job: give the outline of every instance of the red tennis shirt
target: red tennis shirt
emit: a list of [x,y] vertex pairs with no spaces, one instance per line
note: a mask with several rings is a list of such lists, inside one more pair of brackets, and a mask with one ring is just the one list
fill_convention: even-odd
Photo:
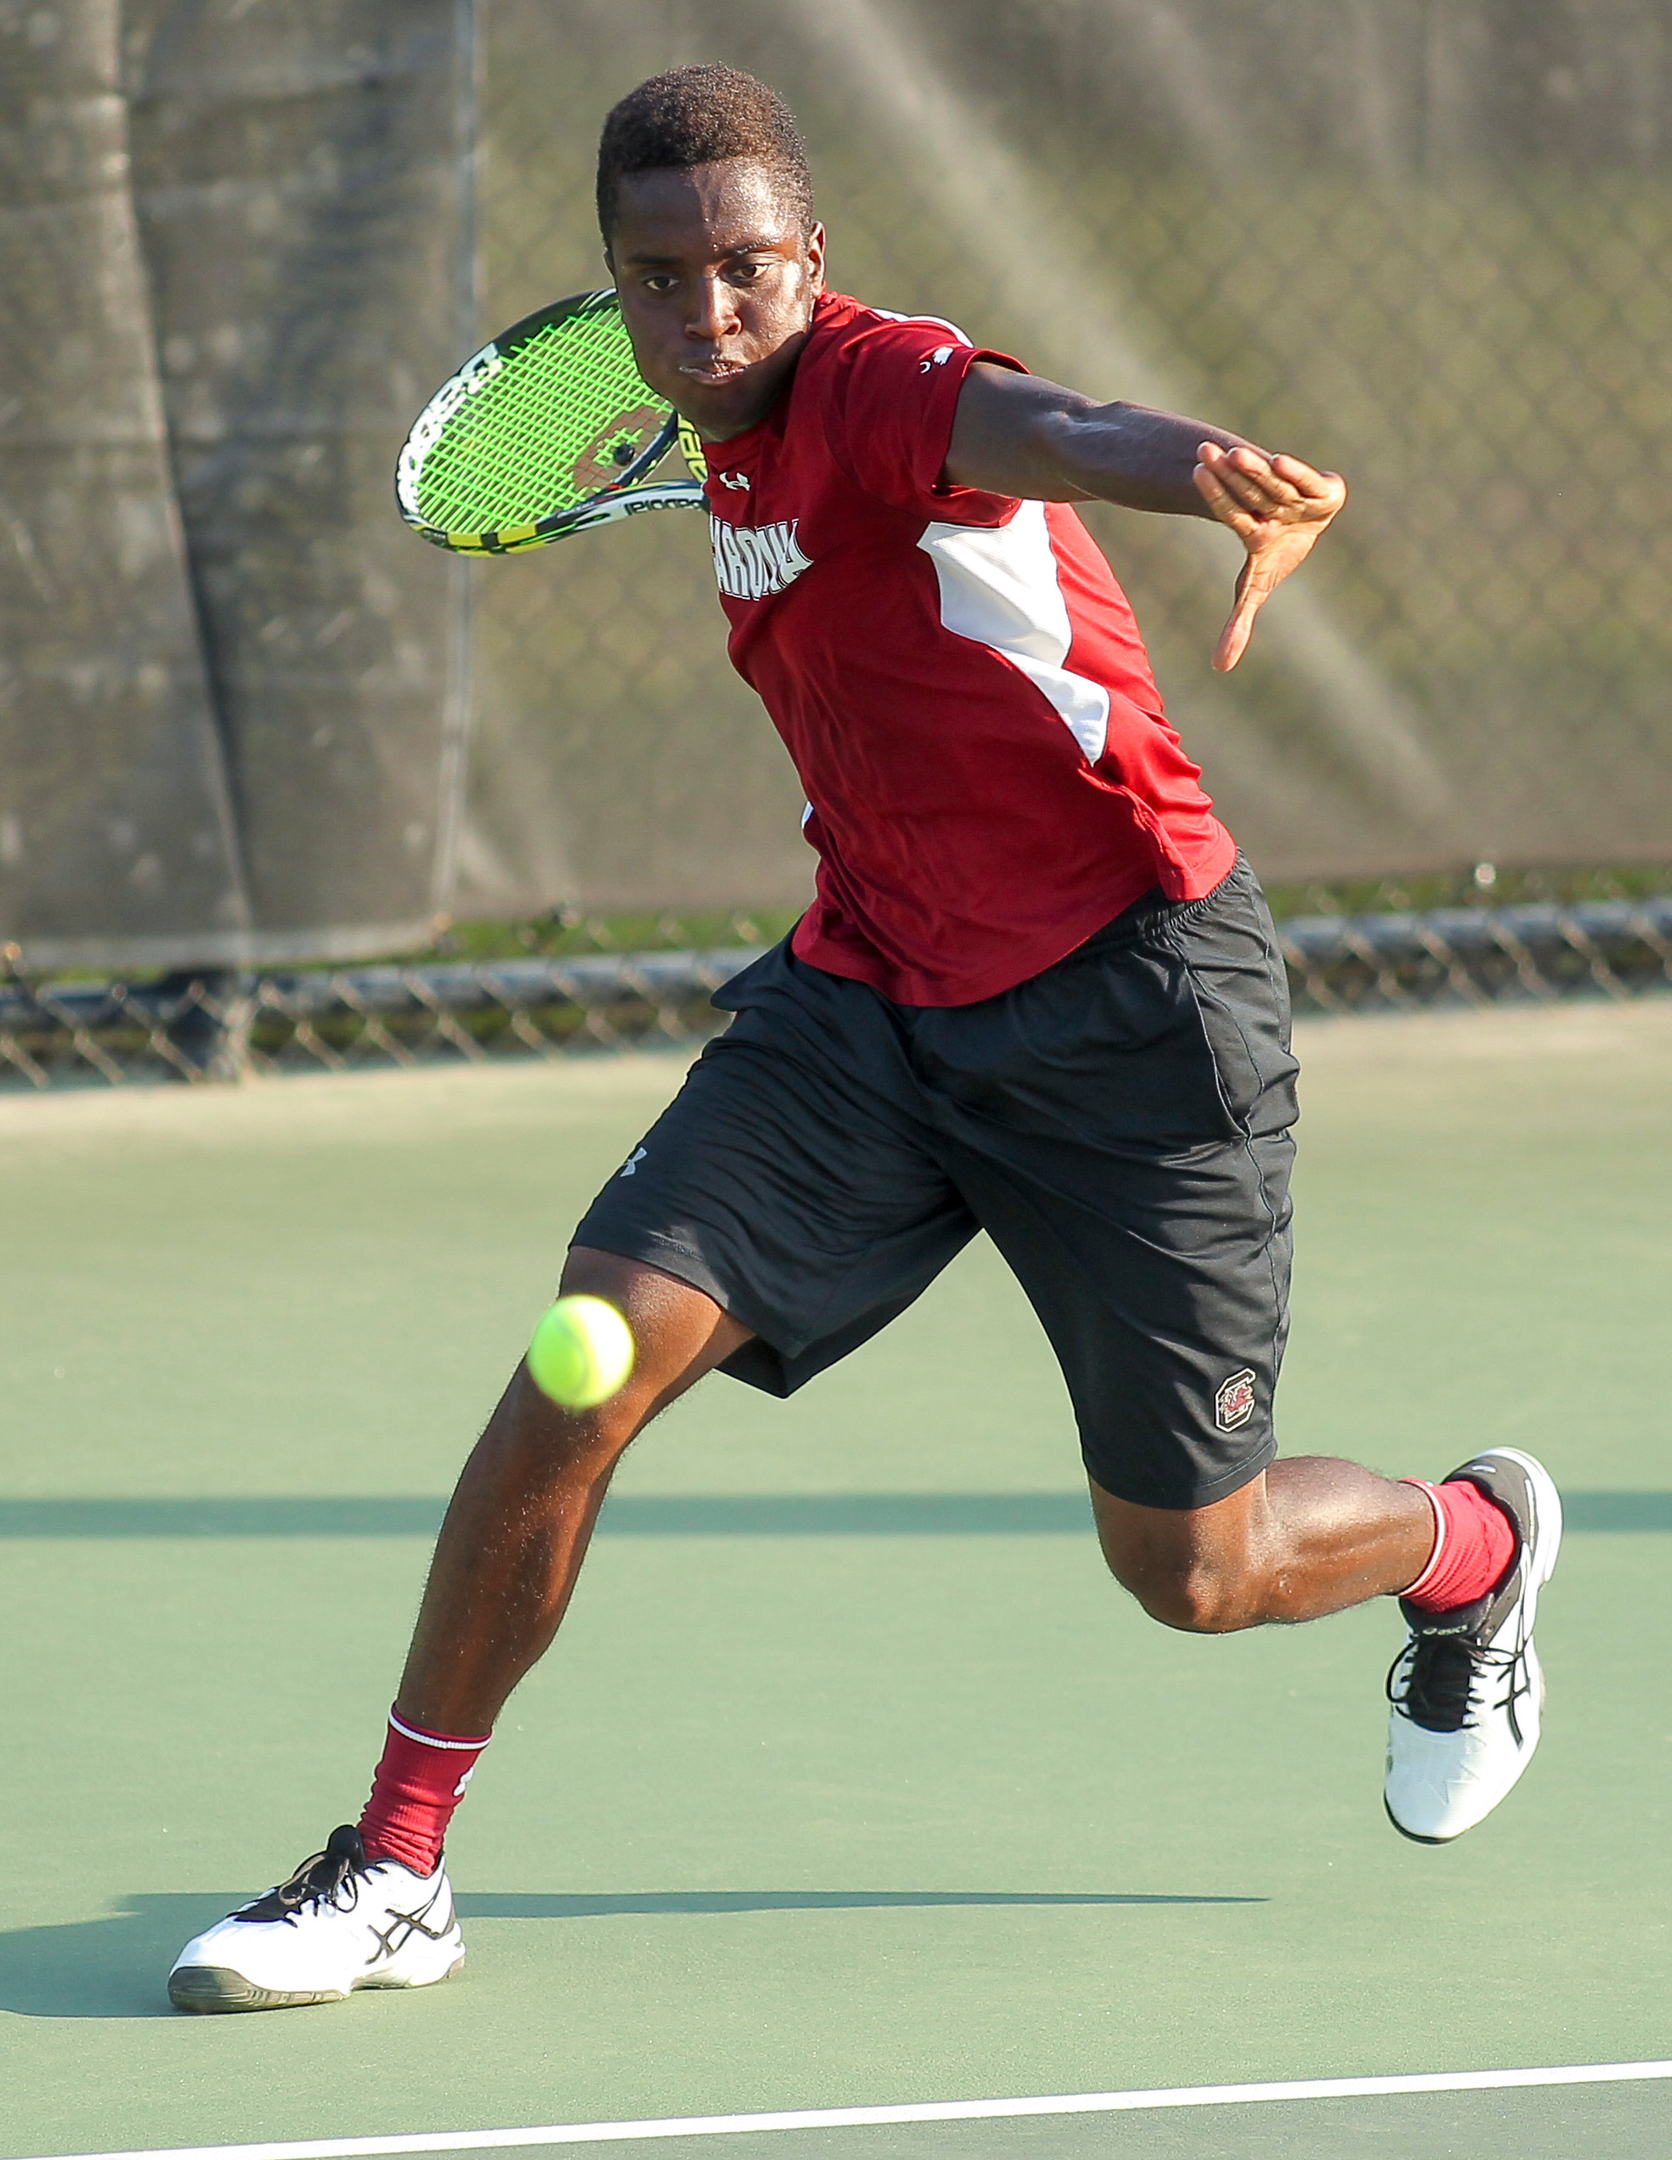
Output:
[[1151,888],[1179,901],[1207,894],[1231,869],[1236,852],[1166,717],[1128,601],[1073,509],[946,486],[941,479],[961,383],[976,359],[1018,367],[935,318],[903,318],[830,294],[820,299],[788,392],[756,427],[711,448],[707,489],[714,557],[734,666],[759,694],[785,742],[810,802],[803,829],[820,858],[816,899],[793,936],[798,957],[910,1005],[957,1006],[997,994],[1051,965]]

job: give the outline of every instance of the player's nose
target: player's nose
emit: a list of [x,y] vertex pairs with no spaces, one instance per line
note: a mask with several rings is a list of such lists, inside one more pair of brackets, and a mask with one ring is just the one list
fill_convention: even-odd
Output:
[[724,279],[712,276],[700,279],[695,285],[692,307],[686,323],[686,336],[696,341],[715,344],[736,331],[740,322],[734,292]]

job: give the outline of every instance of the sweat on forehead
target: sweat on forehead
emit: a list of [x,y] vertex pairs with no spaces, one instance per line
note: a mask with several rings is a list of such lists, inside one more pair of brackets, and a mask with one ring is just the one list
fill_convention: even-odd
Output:
[[764,168],[778,184],[782,205],[804,233],[814,225],[811,178],[799,127],[780,94],[742,71],[719,65],[694,65],[675,69],[644,81],[616,105],[606,118],[599,145],[597,196],[599,224],[607,244],[618,214],[620,182],[636,173],[744,160]]

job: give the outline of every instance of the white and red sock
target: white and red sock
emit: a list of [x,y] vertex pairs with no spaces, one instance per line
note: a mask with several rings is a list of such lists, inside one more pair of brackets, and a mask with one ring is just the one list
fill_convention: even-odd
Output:
[[1412,1479],[1402,1481],[1419,1487],[1429,1498],[1435,1513],[1436,1539],[1428,1564],[1403,1595],[1404,1601],[1425,1612],[1442,1612],[1487,1596],[1509,1568],[1517,1547],[1517,1531],[1505,1510],[1469,1479],[1457,1478],[1438,1485]]
[[374,1775],[372,1792],[358,1825],[369,1860],[392,1859],[420,1876],[430,1876],[438,1865],[449,1821],[491,1736],[467,1737],[433,1732],[401,1719],[391,1710],[386,1745]]

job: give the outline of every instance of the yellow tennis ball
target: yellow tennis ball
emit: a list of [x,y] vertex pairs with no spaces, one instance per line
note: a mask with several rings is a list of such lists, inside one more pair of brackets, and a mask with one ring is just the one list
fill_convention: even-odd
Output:
[[565,1408],[589,1410],[615,1395],[630,1376],[635,1361],[635,1345],[629,1325],[617,1307],[590,1295],[562,1296],[548,1308],[535,1327],[526,1359],[531,1376],[549,1398]]

